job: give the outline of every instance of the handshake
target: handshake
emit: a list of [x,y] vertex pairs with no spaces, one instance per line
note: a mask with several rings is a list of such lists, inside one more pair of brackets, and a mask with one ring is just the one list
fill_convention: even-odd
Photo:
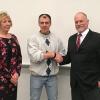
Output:
[[47,51],[44,53],[44,59],[50,59],[54,60],[58,63],[61,63],[63,60],[63,58],[61,54],[57,52]]

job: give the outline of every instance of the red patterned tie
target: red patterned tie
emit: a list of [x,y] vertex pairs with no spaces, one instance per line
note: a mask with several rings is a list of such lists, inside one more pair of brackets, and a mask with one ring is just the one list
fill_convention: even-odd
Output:
[[77,38],[76,43],[78,49],[80,45],[80,37],[83,35],[81,33],[77,35]]

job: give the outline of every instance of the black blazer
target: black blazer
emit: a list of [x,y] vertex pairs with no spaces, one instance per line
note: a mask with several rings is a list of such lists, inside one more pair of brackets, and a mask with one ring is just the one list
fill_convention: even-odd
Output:
[[67,64],[71,62],[71,71],[70,75],[71,73],[70,79],[72,88],[73,86],[74,88],[77,84],[84,88],[89,87],[87,88],[96,86],[98,80],[100,80],[100,34],[96,32],[94,32],[90,30],[89,31],[85,38],[81,44],[79,48],[80,49],[77,49],[76,44],[77,33],[73,35],[69,38],[68,45],[68,50],[67,54],[64,58],[64,61],[60,64]]

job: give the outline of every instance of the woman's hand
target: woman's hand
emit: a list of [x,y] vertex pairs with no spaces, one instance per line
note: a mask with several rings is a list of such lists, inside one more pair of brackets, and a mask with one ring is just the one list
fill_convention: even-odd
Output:
[[18,77],[19,77],[18,73],[14,73],[12,76],[10,81],[16,86],[18,81]]

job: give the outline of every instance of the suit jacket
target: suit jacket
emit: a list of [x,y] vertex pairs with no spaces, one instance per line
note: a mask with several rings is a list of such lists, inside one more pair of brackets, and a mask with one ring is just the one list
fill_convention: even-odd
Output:
[[97,83],[100,79],[100,34],[96,32],[94,32],[90,30],[89,30],[88,34],[86,36],[80,46],[78,50],[76,44],[77,33],[73,35],[69,38],[68,45],[68,50],[67,54],[64,58],[64,62],[63,60],[62,64],[67,64],[71,62],[71,69],[70,76],[71,74],[70,79],[71,87],[75,87],[77,85],[81,85],[79,86],[85,89],[86,88],[91,88],[95,86],[96,86]]

